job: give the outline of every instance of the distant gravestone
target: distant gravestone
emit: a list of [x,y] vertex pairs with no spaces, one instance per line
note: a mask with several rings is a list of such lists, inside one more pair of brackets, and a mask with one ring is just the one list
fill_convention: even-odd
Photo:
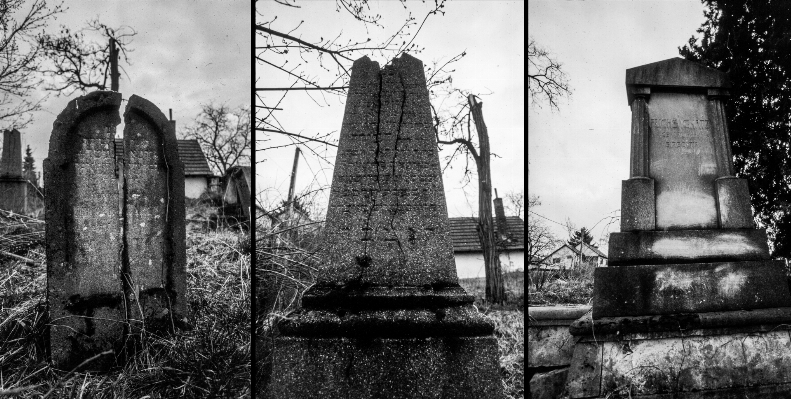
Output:
[[22,173],[22,159],[21,136],[19,130],[4,130],[2,155],[0,158],[0,209],[7,210],[17,213],[23,213],[25,202],[25,188],[26,182]]
[[235,218],[242,222],[246,222],[250,220],[251,212],[251,166],[234,166],[226,171],[223,185],[225,189],[222,195],[223,207],[222,212],[225,216]]
[[126,120],[124,165],[121,176],[116,175],[114,144],[115,129],[119,123],[120,93],[98,91],[71,101],[56,119],[50,140],[49,155],[44,164],[46,223],[46,239],[51,358],[56,368],[71,369],[90,359],[84,368],[92,370],[104,370],[120,362],[131,335],[138,334],[143,324],[181,324],[186,310],[184,227],[183,172],[175,147],[175,133],[159,109],[146,100],[136,96],[130,98],[125,115]]
[[281,336],[275,340],[272,380],[267,393],[274,398],[352,397],[359,398],[493,398],[502,397],[494,326],[472,307],[472,298],[459,286],[448,231],[447,211],[422,61],[405,54],[383,69],[365,57],[354,62],[338,151],[315,285],[304,294],[300,314],[280,326]]

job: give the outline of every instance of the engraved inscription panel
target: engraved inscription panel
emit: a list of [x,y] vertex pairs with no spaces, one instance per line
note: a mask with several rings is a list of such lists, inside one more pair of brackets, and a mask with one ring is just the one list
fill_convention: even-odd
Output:
[[717,167],[711,124],[708,119],[707,106],[708,102],[705,94],[660,93],[652,93],[648,106],[650,118],[650,175],[656,182],[656,228],[663,229],[717,228],[717,217],[714,187],[714,180],[721,175]]
[[110,293],[117,294],[121,286],[118,280],[120,263],[118,250],[120,234],[118,189],[114,170],[115,164],[112,140],[115,132],[115,126],[110,126],[95,128],[87,121],[81,125],[79,136],[83,136],[81,148],[74,158],[74,179],[72,240],[74,247],[72,262],[79,266],[76,291],[83,295]]
[[158,136],[156,127],[146,120],[135,115],[127,118],[124,143],[125,147],[126,212],[127,240],[131,286],[135,295],[142,303],[145,318],[160,310],[155,301],[146,301],[147,290],[165,288],[167,268],[165,264],[165,250],[166,218],[169,201],[167,190],[167,166],[164,160],[162,140]]

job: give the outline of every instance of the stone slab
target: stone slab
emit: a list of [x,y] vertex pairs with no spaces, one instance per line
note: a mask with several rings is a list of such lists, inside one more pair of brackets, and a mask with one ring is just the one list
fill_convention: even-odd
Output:
[[302,301],[303,307],[314,309],[345,309],[350,311],[361,310],[432,308],[469,305],[474,302],[474,298],[458,285],[398,286],[366,286],[352,287],[340,285],[314,285],[303,294]]
[[709,261],[747,261],[770,260],[766,234],[764,229],[714,229],[708,230],[646,231],[610,233],[608,266],[615,266],[704,262]]
[[[121,121],[118,110],[122,94],[113,92],[94,92],[71,101],[55,120],[50,138],[48,158],[44,161],[47,272],[47,297],[50,315],[49,341],[54,368],[71,369],[97,354],[107,351],[119,353],[123,343],[126,314],[121,281],[122,225],[120,219],[120,196],[114,168],[115,159],[113,143],[116,127]],[[93,370],[107,369],[117,363],[114,354],[95,358],[86,368]]]
[[484,317],[472,306],[455,306],[455,307],[424,309],[390,309],[357,311],[337,310],[309,310],[303,309],[293,314],[291,318],[280,325],[280,332],[284,335],[310,337],[389,337],[393,338],[408,337],[478,336],[491,335],[494,331],[494,324],[488,319]]
[[563,306],[557,305],[555,306],[528,306],[528,318],[530,322],[539,321],[549,321],[556,320],[567,325],[569,320],[575,320],[591,310],[591,306],[587,305],[573,305]]
[[783,261],[747,261],[743,262],[726,262],[632,266],[597,268],[594,273],[593,318],[620,316],[633,316],[722,311],[782,307],[791,307],[791,294],[787,285]]
[[747,180],[734,177],[724,177],[715,180],[720,227],[726,229],[751,229],[755,227],[750,200],[750,195]]
[[[594,342],[579,342],[575,348],[575,353],[602,352],[599,366],[601,373],[575,373],[572,365],[569,377],[569,387],[575,386],[580,380],[588,384],[591,379],[598,382],[600,389],[598,395],[603,397],[618,390],[628,389],[631,396],[671,394],[676,398],[683,394],[687,397],[720,397],[714,394],[750,390],[769,392],[779,386],[786,386],[775,394],[785,397],[791,394],[791,355],[791,337],[787,330],[761,331],[712,336],[689,335],[687,331],[679,331],[674,336],[661,339],[620,339],[615,341],[599,339]],[[576,390],[570,390],[571,398],[591,397]]]
[[779,325],[791,327],[791,308],[770,308],[768,309],[742,310],[719,312],[690,313],[663,315],[608,317],[593,319],[591,313],[587,314],[571,323],[569,330],[571,335],[580,337],[584,340],[590,339],[595,333],[597,337],[630,337],[636,339],[660,338],[666,337],[668,332],[674,333],[680,330],[693,331],[705,335],[716,335],[729,334],[745,328],[753,329],[757,331],[767,331],[771,329],[777,329]]
[[573,353],[573,349],[576,339],[569,332],[568,325],[564,326],[540,326],[528,325],[528,336],[527,363],[528,367],[548,367],[570,365]]
[[527,361],[528,367],[548,367],[561,366],[570,364],[575,338],[570,335],[568,326],[573,322],[590,311],[591,306],[579,305],[577,306],[550,306],[528,307],[528,340]]
[[568,374],[568,368],[564,368],[562,369],[554,370],[547,372],[537,373],[529,380],[530,390],[530,398],[535,399],[555,399],[561,397],[565,389],[566,381]]
[[338,146],[338,152],[319,257],[326,263],[317,272],[317,284],[419,286],[437,284],[458,284],[451,243],[449,238],[446,203],[422,62],[405,53],[380,71],[378,64],[365,57],[355,61]]
[[627,232],[631,231],[654,230],[656,227],[656,214],[655,199],[654,180],[646,177],[638,177],[622,181],[622,188],[621,227],[621,231]]
[[163,113],[152,102],[133,94],[128,101],[125,113],[123,182],[125,194],[125,265],[125,283],[131,299],[130,308],[130,320],[145,321],[148,325],[161,324],[168,326],[179,324],[171,316],[181,320],[186,314],[186,268],[184,186],[184,169],[179,157],[174,129]]
[[570,398],[585,398],[599,396],[601,392],[601,383],[602,363],[603,345],[575,345],[567,379],[567,391]]
[[423,338],[399,339],[374,338],[366,339],[332,338],[323,339],[280,336],[276,340],[274,352],[272,380],[264,397],[276,399],[350,398],[363,399],[383,398],[402,399],[422,398],[451,399],[486,398],[503,398],[499,379],[480,378],[483,375],[499,375],[499,365],[497,359],[486,354],[497,351],[497,341],[495,337]]

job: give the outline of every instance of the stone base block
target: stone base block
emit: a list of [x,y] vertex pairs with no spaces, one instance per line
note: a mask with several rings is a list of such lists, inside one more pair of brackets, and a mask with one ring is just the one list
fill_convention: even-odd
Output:
[[610,397],[619,394],[623,397],[676,398],[756,398],[791,397],[791,336],[788,324],[750,328],[732,332],[728,329],[708,330],[680,330],[649,335],[633,334],[628,336],[606,335],[584,336],[575,347],[574,359],[569,370],[567,387],[570,398]]
[[654,230],[656,226],[655,185],[653,179],[645,177],[637,177],[622,181],[622,186],[621,227],[621,231],[631,231]]
[[593,318],[620,316],[633,316],[771,308],[791,306],[791,296],[785,274],[784,265],[781,261],[747,261],[743,262],[724,262],[596,268],[594,273]]
[[554,370],[547,372],[537,373],[529,380],[530,390],[530,398],[535,399],[555,399],[561,397],[565,389],[568,372],[568,368],[563,368],[561,369]]
[[715,180],[715,184],[717,196],[717,206],[719,217],[719,223],[721,228],[730,229],[740,229],[738,228],[750,229],[754,228],[754,223],[747,180],[734,177],[723,177]]
[[353,398],[448,398],[503,398],[497,351],[497,341],[493,336],[477,337],[391,338],[313,338],[280,336],[275,343],[272,379],[265,397],[274,399]]
[[578,318],[590,311],[590,306],[576,306],[572,307],[560,306],[532,307],[528,306],[528,329],[527,364],[528,368],[565,366],[570,365],[575,339],[569,332],[569,326]]
[[770,260],[765,229],[717,229],[715,230],[685,230],[628,232],[610,233],[608,266],[614,266],[725,261]]

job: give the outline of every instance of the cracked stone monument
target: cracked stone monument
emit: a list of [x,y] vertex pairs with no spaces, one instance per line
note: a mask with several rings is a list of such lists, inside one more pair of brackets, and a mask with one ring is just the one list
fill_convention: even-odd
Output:
[[21,136],[18,130],[4,130],[3,140],[2,155],[0,159],[0,209],[11,211],[17,213],[23,213],[25,209],[25,199],[26,193],[25,189],[26,181],[23,176],[22,169],[22,159]]
[[121,93],[97,91],[71,101],[54,122],[48,157],[44,162],[47,270],[50,319],[49,340],[53,366],[63,369],[71,369],[80,365],[87,370],[104,370],[123,363],[125,354],[141,329],[183,325],[186,312],[186,268],[183,167],[177,153],[175,133],[167,119],[157,107],[145,99],[134,95],[129,99],[124,116],[125,120],[123,166],[116,176],[114,138],[120,118]]
[[674,58],[626,70],[627,99],[632,111],[630,177],[622,183],[621,232],[610,234],[608,267],[595,269],[592,313],[572,323],[569,332],[578,337],[566,387],[571,398],[604,397],[618,390],[627,390],[631,398],[674,393],[675,397],[775,397],[791,394],[791,340],[788,329],[791,318],[791,299],[783,262],[770,259],[765,231],[754,226],[747,180],[735,177],[724,107],[730,85],[725,74],[690,61]]
[[380,71],[379,64],[364,57],[354,62],[333,179],[316,284],[305,293],[300,311],[280,326],[281,335],[275,340],[272,378],[266,397],[277,398],[502,398],[497,347],[492,324],[472,306],[473,299],[459,286],[448,230],[447,211],[422,61],[405,54]]

